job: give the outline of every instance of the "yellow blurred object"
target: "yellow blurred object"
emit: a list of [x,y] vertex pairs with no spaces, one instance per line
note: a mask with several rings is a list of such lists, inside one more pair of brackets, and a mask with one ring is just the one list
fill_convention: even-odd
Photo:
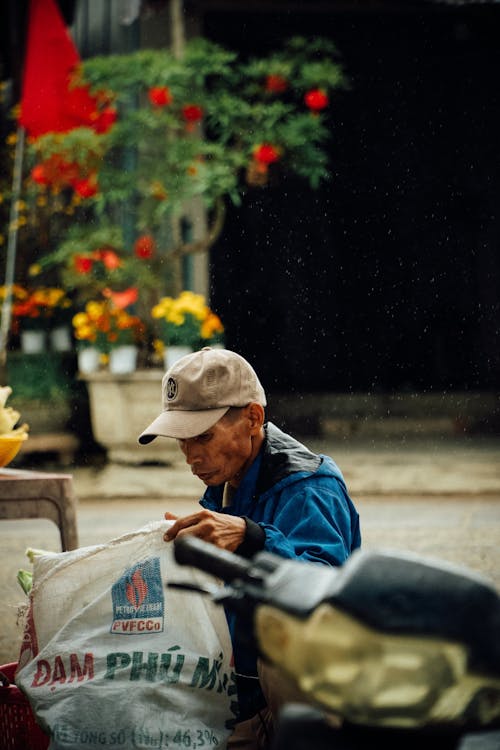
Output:
[[0,467],[5,467],[16,457],[23,443],[28,437],[28,433],[25,431],[14,431],[14,434],[8,435],[0,435]]
[[24,423],[19,426],[15,427],[19,420],[20,413],[10,407],[5,406],[7,400],[12,393],[12,388],[9,386],[0,386],[0,467],[7,466],[15,457],[18,453],[22,444],[28,437],[29,425]]

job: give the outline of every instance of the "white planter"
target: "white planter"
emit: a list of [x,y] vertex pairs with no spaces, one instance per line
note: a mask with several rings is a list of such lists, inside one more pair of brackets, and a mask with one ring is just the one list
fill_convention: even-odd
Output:
[[72,350],[72,341],[69,327],[65,325],[54,327],[50,332],[50,346],[53,351],[62,352],[67,352]]
[[166,346],[164,354],[164,361],[165,369],[167,370],[176,362],[183,357],[191,353],[192,353],[193,349],[188,346]]
[[78,351],[77,358],[79,373],[86,374],[96,372],[99,368],[101,352],[97,349],[93,347],[87,347]]
[[22,352],[28,354],[36,354],[44,352],[46,349],[46,332],[43,330],[27,330],[21,332],[20,336],[21,348]]
[[109,371],[114,374],[125,374],[134,372],[136,370],[138,349],[133,345],[124,345],[111,349],[109,360]]
[[[118,375],[102,369],[98,372],[81,376],[88,387],[93,435],[96,441],[106,449],[108,461],[113,462],[139,465],[153,462],[163,464],[184,464],[184,457],[175,439],[159,437],[146,445],[139,445],[138,437],[142,432],[161,412],[162,404],[162,386],[163,368],[141,369],[129,374]],[[139,486],[136,491],[141,494]]]

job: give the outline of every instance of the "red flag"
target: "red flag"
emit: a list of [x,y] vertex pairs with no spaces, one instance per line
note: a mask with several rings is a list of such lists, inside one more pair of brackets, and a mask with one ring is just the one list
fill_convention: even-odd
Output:
[[95,123],[97,116],[95,99],[89,95],[88,86],[70,88],[71,75],[80,62],[78,51],[65,25],[55,0],[31,0],[21,102],[20,123],[33,138],[52,131],[65,132],[79,126],[91,126]]

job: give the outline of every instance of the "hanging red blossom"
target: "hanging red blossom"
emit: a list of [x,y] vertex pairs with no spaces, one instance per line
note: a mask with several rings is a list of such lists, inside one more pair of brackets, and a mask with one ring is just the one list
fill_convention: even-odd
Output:
[[305,93],[304,100],[306,105],[311,111],[316,113],[326,108],[329,103],[329,99],[327,94],[324,90],[320,89],[312,89]]
[[56,155],[51,159],[56,159],[53,166],[54,174],[53,183],[69,186],[73,185],[76,180],[78,180],[80,173],[80,166],[75,162],[69,162],[61,158],[58,160]]
[[267,143],[262,143],[255,147],[253,151],[253,156],[256,161],[262,164],[268,165],[272,163],[276,162],[280,159],[281,153],[279,148],[271,144]]
[[96,260],[100,260],[107,270],[114,270],[122,266],[123,262],[114,250],[107,248],[103,248],[97,250],[93,252],[93,256]]
[[91,272],[94,262],[92,258],[88,256],[80,255],[75,255],[74,260],[74,266],[77,273],[82,274],[86,274]]
[[156,249],[156,244],[154,238],[150,235],[143,235],[138,237],[134,244],[134,252],[137,257],[144,260],[153,257]]
[[137,287],[129,287],[128,289],[121,291],[114,291],[107,287],[102,292],[104,297],[111,300],[115,306],[120,309],[124,309],[130,305],[134,304],[138,298],[138,291]]
[[75,162],[69,162],[65,160],[63,156],[54,153],[51,157],[33,167],[30,175],[32,180],[40,185],[50,185],[56,188],[61,188],[73,185],[74,181],[78,179],[80,172],[80,166]]
[[87,84],[83,86],[77,86],[69,89],[65,97],[64,107],[70,122],[73,122],[72,127],[93,127],[95,121],[97,116],[97,101],[95,97],[90,94],[90,88]]
[[182,107],[182,113],[185,120],[189,123],[195,123],[201,120],[203,116],[204,112],[202,108],[198,105],[194,104],[189,104]]
[[98,187],[97,178],[95,174],[91,174],[89,177],[77,180],[73,184],[75,192],[82,198],[84,199],[92,197],[98,193]]
[[154,106],[159,107],[163,107],[172,103],[173,97],[170,90],[167,86],[157,86],[151,87],[148,91],[148,97],[150,101]]
[[94,123],[93,128],[98,134],[102,134],[108,132],[115,123],[117,119],[117,111],[114,107],[107,106],[99,113]]
[[38,184],[43,185],[48,185],[50,181],[45,169],[43,162],[34,166],[32,170],[30,175],[32,180]]
[[288,86],[288,82],[283,76],[276,74],[269,74],[266,78],[265,86],[265,90],[272,93],[282,93],[287,90]]

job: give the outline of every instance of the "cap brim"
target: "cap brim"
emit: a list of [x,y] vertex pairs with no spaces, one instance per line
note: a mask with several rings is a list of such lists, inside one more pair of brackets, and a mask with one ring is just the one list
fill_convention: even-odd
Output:
[[226,414],[230,407],[219,408],[201,411],[171,410],[162,412],[141,434],[138,439],[139,444],[147,444],[159,436],[169,437],[179,439],[188,439],[204,433]]

